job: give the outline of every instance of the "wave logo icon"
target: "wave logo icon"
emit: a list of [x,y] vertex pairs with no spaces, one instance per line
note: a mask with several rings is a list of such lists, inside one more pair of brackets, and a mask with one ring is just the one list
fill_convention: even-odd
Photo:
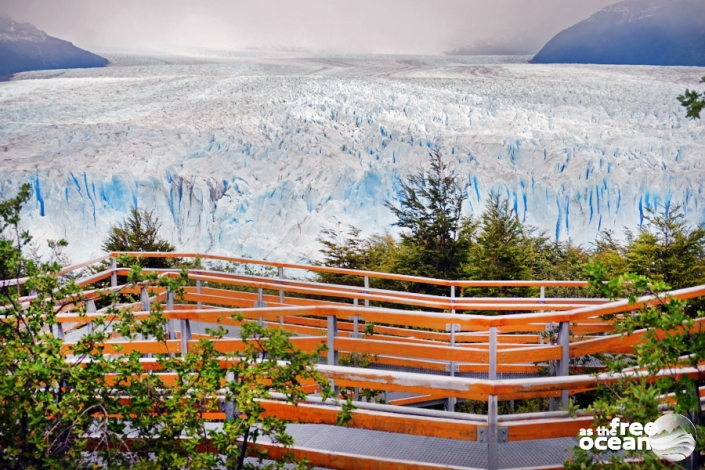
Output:
[[653,452],[662,459],[672,462],[678,462],[684,460],[692,454],[696,445],[696,431],[694,426],[691,421],[682,415],[674,414],[668,414],[657,419],[654,423],[657,427],[657,433],[649,437],[649,441]]

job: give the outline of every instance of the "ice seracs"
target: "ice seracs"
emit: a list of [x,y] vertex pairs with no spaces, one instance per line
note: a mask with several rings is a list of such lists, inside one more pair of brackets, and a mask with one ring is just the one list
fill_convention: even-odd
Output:
[[439,148],[468,185],[467,212],[480,212],[491,190],[506,194],[523,220],[547,231],[549,237],[581,243],[592,241],[599,230],[638,226],[647,208],[682,203],[692,224],[705,220],[705,199],[703,195],[705,139],[704,124],[687,120],[675,97],[688,86],[695,88],[705,68],[683,68],[540,65],[509,63],[478,63],[478,59],[459,57],[317,57],[301,54],[294,57],[235,57],[217,64],[149,59],[101,69],[24,73],[0,87],[0,197],[10,196],[24,180],[34,183],[34,196],[23,221],[37,239],[67,238],[71,258],[82,259],[97,253],[109,227],[126,216],[132,205],[154,210],[163,223],[163,235],[179,248],[294,261],[317,254],[316,238],[322,229],[353,224],[368,232],[384,230],[393,220],[383,201],[396,199],[397,181],[426,161],[429,149]]

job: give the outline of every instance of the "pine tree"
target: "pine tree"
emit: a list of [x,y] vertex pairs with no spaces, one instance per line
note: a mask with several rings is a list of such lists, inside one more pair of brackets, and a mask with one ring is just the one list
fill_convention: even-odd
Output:
[[658,213],[651,209],[647,209],[644,223],[635,235],[628,232],[627,236],[628,242],[626,252],[628,270],[655,280],[665,282],[673,288],[681,288],[705,284],[705,227],[692,228],[687,225],[683,211],[678,206]]
[[457,279],[462,275],[461,266],[467,259],[469,252],[473,227],[470,219],[462,214],[462,206],[467,196],[457,174],[449,169],[447,164],[443,162],[441,151],[432,151],[429,157],[430,163],[428,170],[419,169],[417,173],[410,175],[406,181],[401,181],[402,191],[398,207],[386,200],[385,204],[397,218],[395,225],[407,230],[401,233],[401,243],[404,249],[399,264],[399,272],[415,275],[445,279]]
[[[699,119],[702,110],[705,109],[705,93],[701,94],[694,90],[689,90],[687,89],[684,95],[679,96],[678,99],[683,107],[685,107],[687,111],[687,118]],[[705,76],[701,81],[705,82]]]
[[[333,267],[381,272],[397,272],[397,264],[402,248],[392,235],[386,233],[381,235],[375,234],[366,238],[362,237],[360,229],[350,226],[347,233],[336,230],[324,230],[317,240],[324,246],[320,251],[323,256],[322,260],[316,264]],[[322,272],[317,275],[319,282],[363,286],[363,278],[359,276],[352,276],[340,274]],[[400,283],[393,281],[381,279],[371,279],[371,286],[375,288],[381,288],[404,289]]]
[[[543,233],[536,235],[529,233],[528,241],[531,246],[529,251],[532,255],[530,266],[532,274],[530,278],[538,280],[577,280],[582,278],[585,266],[588,262],[590,254],[580,246],[576,246],[564,241],[550,240]],[[546,297],[588,297],[597,294],[594,290],[585,288],[563,287],[546,287],[545,292]]]
[[[470,261],[465,268],[469,279],[480,280],[528,280],[532,278],[531,264],[534,256],[530,235],[531,230],[527,229],[520,221],[516,212],[510,205],[508,200],[493,192],[485,210],[480,217],[479,226],[479,232],[470,254]],[[474,289],[470,291],[476,295],[528,295],[528,289],[494,288],[490,289]]]
[[615,277],[628,272],[628,263],[626,255],[627,249],[615,236],[613,232],[608,229],[598,234],[596,240],[592,243],[592,247],[590,251],[591,256],[599,263],[604,266],[610,276]]
[[[122,222],[110,229],[108,236],[103,243],[102,248],[109,252],[119,251],[132,252],[175,252],[175,247],[171,244],[157,235],[161,226],[159,219],[150,212],[132,207],[130,215]],[[156,268],[167,268],[174,265],[174,261],[163,258],[145,258],[139,262],[143,267]]]

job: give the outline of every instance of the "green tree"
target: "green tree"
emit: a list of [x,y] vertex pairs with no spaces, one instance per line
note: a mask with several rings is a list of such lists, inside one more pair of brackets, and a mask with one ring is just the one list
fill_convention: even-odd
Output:
[[[687,89],[684,94],[678,97],[678,99],[683,107],[685,107],[687,111],[687,118],[699,119],[701,112],[705,107],[705,93],[701,94],[694,90]],[[705,76],[701,81],[705,82]]]
[[[322,246],[321,252],[323,259],[317,263],[323,266],[391,273],[397,272],[399,260],[404,249],[394,237],[388,233],[382,234],[374,234],[366,238],[361,236],[361,230],[355,227],[349,227],[347,234],[337,230],[324,230],[318,239]],[[331,273],[318,273],[318,282],[363,286],[363,278],[359,276]],[[370,286],[374,288],[395,289],[404,290],[405,286],[398,282],[381,279],[372,279]]]
[[[81,286],[58,276],[60,266],[55,262],[40,263],[22,256],[22,249],[31,237],[19,231],[20,209],[30,196],[29,188],[24,186],[17,197],[0,203],[0,273],[13,280],[24,274],[25,289],[37,293],[31,301],[20,299],[17,289],[5,281],[0,289],[0,421],[0,469],[87,469],[99,466],[110,469],[244,469],[248,444],[265,435],[287,446],[293,443],[285,431],[285,421],[265,415],[262,401],[274,391],[283,393],[287,402],[295,403],[306,397],[301,382],[314,379],[325,397],[332,393],[329,382],[314,370],[321,350],[308,355],[294,348],[286,331],[269,329],[252,321],[241,324],[244,352],[225,354],[217,350],[212,339],[202,339],[184,355],[169,354],[166,319],[161,304],[154,304],[147,316],[139,319],[133,310],[121,308],[122,294],[112,291],[95,298],[103,313],[90,318],[91,329],[79,328],[71,345],[62,339],[58,311],[77,315],[71,323],[87,323],[85,302]],[[119,263],[131,267],[127,281],[131,287],[164,288],[181,295],[187,279],[186,272],[175,278],[144,271],[135,260],[123,255]],[[151,370],[145,370],[140,353],[108,342],[117,334],[125,342],[150,337],[168,353],[157,355]],[[207,425],[205,413],[218,411],[221,396],[230,411],[222,426]],[[211,333],[218,339],[225,331],[220,328]],[[234,315],[232,321],[242,323],[242,316]]]
[[705,283],[705,227],[692,228],[688,226],[683,212],[679,206],[666,211],[658,212],[648,208],[644,218],[645,222],[639,228],[636,234],[628,233],[625,253],[628,270],[655,280],[664,282],[675,288],[688,287]]
[[[634,334],[638,330],[645,330],[642,342],[635,347],[636,355],[609,355],[602,358],[607,371],[617,378],[616,382],[600,382],[597,399],[586,410],[595,415],[595,425],[607,425],[617,416],[623,422],[638,422],[643,424],[655,421],[662,413],[661,407],[667,404],[663,398],[670,394],[672,401],[668,406],[676,413],[689,417],[696,424],[698,436],[695,457],[705,448],[705,427],[702,420],[702,412],[697,389],[705,383],[683,374],[659,376],[658,371],[671,371],[685,367],[698,367],[705,359],[705,332],[687,312],[684,302],[673,298],[663,297],[659,305],[641,308],[636,315],[612,315],[617,332],[626,335]],[[658,295],[671,287],[661,281],[652,281],[643,275],[627,274],[611,278],[606,267],[593,261],[586,269],[586,274],[592,286],[608,299],[627,298],[634,304],[641,295]],[[566,468],[576,470],[601,469],[665,469],[674,467],[650,452],[628,453],[627,457],[635,457],[644,461],[634,463],[626,462],[623,456],[616,456],[604,463],[605,456],[576,449],[574,457],[566,463]],[[702,321],[703,313],[699,312],[696,316]]]
[[384,203],[398,220],[393,224],[406,230],[401,233],[401,244],[405,249],[398,265],[398,271],[407,274],[445,279],[458,279],[462,272],[461,266],[467,259],[469,252],[473,227],[470,219],[462,214],[462,206],[467,196],[457,174],[444,163],[440,151],[433,151],[430,155],[430,166],[428,170],[421,169],[415,174],[410,175],[407,180],[400,182],[402,188],[398,207],[388,201]]
[[[578,280],[583,278],[583,273],[590,256],[586,250],[578,246],[574,246],[570,242],[552,241],[541,234],[536,235],[529,233],[529,242],[531,246],[528,252],[533,255],[530,265],[533,279],[540,280]],[[546,287],[545,292],[546,297],[587,297],[596,295],[593,290],[583,288],[563,287]]]
[[[31,194],[31,187],[28,183],[21,186],[21,187],[16,197],[0,202],[0,278],[7,280],[14,279],[16,283],[16,289],[19,289],[18,279],[25,273],[24,260],[22,257],[22,249],[31,241],[31,237],[28,232],[21,232],[19,229],[21,207],[29,198]],[[3,289],[8,289],[8,286],[3,286]]]
[[591,257],[605,267],[612,278],[628,272],[629,268],[627,257],[627,247],[617,239],[612,231],[607,230],[598,234],[597,238],[592,244],[590,252]]
[[[132,207],[130,214],[124,221],[111,228],[101,247],[108,252],[118,251],[129,252],[175,252],[175,247],[165,240],[160,238],[158,233],[161,226],[159,219],[151,212]],[[145,258],[140,263],[143,267],[156,268],[169,268],[175,265],[174,261],[164,258]]]
[[[378,268],[370,257],[371,245],[371,240],[362,237],[360,228],[349,226],[347,233],[331,229],[323,230],[317,240],[323,246],[320,251],[323,256],[320,264],[325,266],[359,270],[374,270]],[[358,276],[330,273],[319,273],[319,281],[355,285],[361,285],[362,279]]]
[[[705,227],[701,225],[695,228],[688,225],[683,210],[679,205],[671,208],[658,211],[651,208],[646,209],[643,224],[634,232],[627,230],[624,243],[617,240],[612,232],[606,231],[599,234],[590,251],[590,255],[606,269],[610,276],[615,277],[631,272],[659,281],[663,281],[675,288],[684,288],[705,283]],[[705,305],[702,300],[695,300],[688,309],[693,312]]]
[[[469,254],[469,261],[464,268],[469,279],[480,280],[528,280],[532,278],[531,264],[534,258],[533,246],[529,230],[521,223],[516,212],[507,199],[498,194],[493,192],[490,196],[488,203],[479,220],[478,234]],[[465,295],[482,296],[495,295],[506,296],[517,295],[521,296],[528,295],[529,290],[525,288],[482,288],[482,289],[465,289]]]

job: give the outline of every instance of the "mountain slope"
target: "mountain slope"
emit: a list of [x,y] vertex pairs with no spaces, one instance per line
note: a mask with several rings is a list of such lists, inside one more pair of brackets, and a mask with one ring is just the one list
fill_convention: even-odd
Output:
[[0,77],[24,71],[71,68],[83,68],[102,67],[108,64],[108,60],[104,58],[79,48],[66,41],[52,37],[28,23],[18,23],[0,12]]
[[536,63],[575,63],[686,66],[705,66],[705,0],[626,0],[603,9],[587,19],[563,31],[550,40],[532,60]]

